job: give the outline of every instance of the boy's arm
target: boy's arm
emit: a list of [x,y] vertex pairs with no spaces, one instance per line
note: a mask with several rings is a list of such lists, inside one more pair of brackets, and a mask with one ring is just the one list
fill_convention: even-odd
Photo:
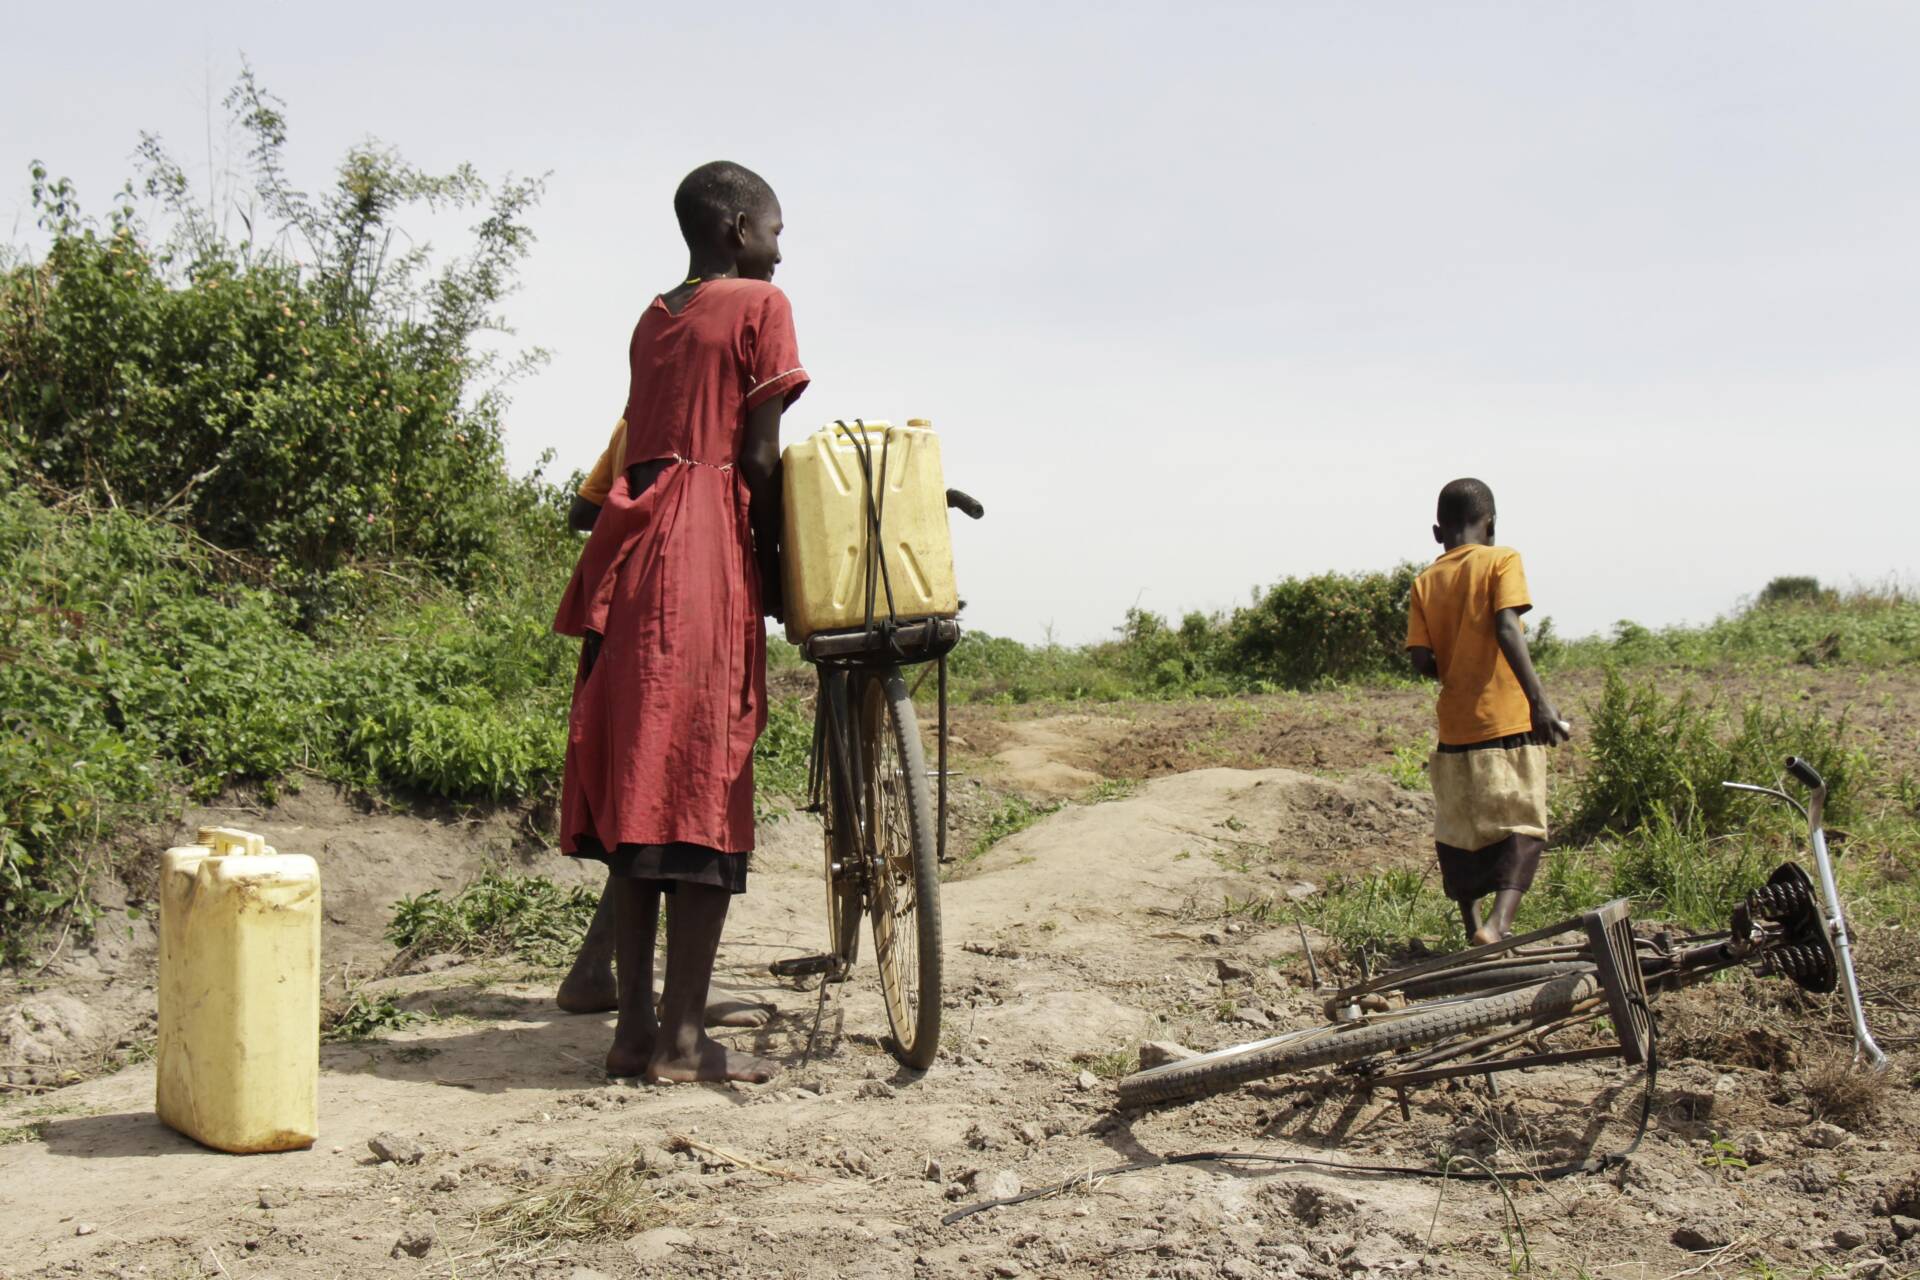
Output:
[[1531,662],[1518,610],[1514,608],[1501,608],[1496,615],[1496,635],[1501,651],[1518,680],[1530,704],[1533,731],[1551,745],[1566,741],[1569,735],[1559,714],[1551,703]]
[[601,506],[590,501],[577,493],[573,497],[567,519],[568,529],[578,532],[591,532],[601,511]]
[[1421,645],[1408,647],[1408,655],[1413,669],[1416,675],[1428,679],[1439,679],[1439,674],[1436,656],[1431,648]]

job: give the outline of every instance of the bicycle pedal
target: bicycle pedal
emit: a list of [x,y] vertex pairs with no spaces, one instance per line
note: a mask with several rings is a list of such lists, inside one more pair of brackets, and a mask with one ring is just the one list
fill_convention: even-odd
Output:
[[844,981],[844,968],[837,957],[831,953],[792,957],[774,961],[769,966],[770,972],[777,977],[798,977],[825,974],[829,975],[840,974]]

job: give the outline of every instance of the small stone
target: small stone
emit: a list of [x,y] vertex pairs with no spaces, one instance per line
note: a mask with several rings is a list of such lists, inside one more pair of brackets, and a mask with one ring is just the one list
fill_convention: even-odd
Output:
[[1897,1241],[1906,1241],[1920,1235],[1920,1219],[1902,1215],[1892,1215],[1891,1220],[1892,1230]]
[[450,1170],[441,1173],[432,1185],[432,1189],[437,1192],[450,1192],[458,1189],[461,1184],[461,1177],[455,1172]]
[[1703,1221],[1678,1228],[1672,1232],[1670,1239],[1673,1244],[1682,1249],[1692,1252],[1710,1251],[1725,1248],[1731,1243],[1732,1234],[1719,1223]]
[[923,1180],[939,1183],[944,1181],[944,1172],[942,1162],[935,1158],[929,1157],[923,1169]]
[[841,1147],[832,1158],[832,1163],[839,1168],[851,1174],[859,1176],[871,1176],[874,1170],[870,1159],[864,1152],[852,1147]]
[[1201,939],[1204,943],[1216,946],[1224,944],[1224,937],[1220,932],[1211,930],[1202,934]]
[[1285,889],[1285,896],[1292,901],[1299,902],[1318,894],[1320,891],[1318,886],[1306,881],[1295,881]]
[[1232,1258],[1221,1265],[1221,1273],[1231,1280],[1261,1280],[1265,1273],[1253,1263],[1243,1258]]
[[577,1267],[569,1271],[567,1280],[615,1280],[612,1276],[604,1272],[584,1267]]
[[446,952],[430,955],[418,963],[417,971],[430,973],[443,971],[457,966],[465,962],[465,957],[457,953]]
[[1852,1227],[1841,1227],[1833,1232],[1831,1238],[1834,1248],[1841,1251],[1850,1251],[1858,1248],[1867,1243],[1867,1236],[1862,1232]]
[[856,1092],[858,1097],[868,1099],[884,1099],[896,1097],[896,1090],[885,1082],[877,1079],[864,1081]]
[[1198,1057],[1197,1052],[1171,1041],[1151,1041],[1142,1043],[1138,1050],[1139,1069],[1145,1070]]
[[392,1132],[383,1132],[369,1140],[368,1147],[379,1160],[406,1165],[416,1164],[424,1159],[426,1152],[420,1144],[412,1139]]
[[1241,981],[1250,979],[1253,975],[1253,971],[1245,966],[1224,958],[1215,958],[1215,964],[1217,976],[1221,982]]
[[1018,1126],[1016,1133],[1023,1143],[1030,1145],[1039,1145],[1045,1141],[1046,1135],[1043,1129],[1037,1123],[1027,1122]]
[[269,1210],[284,1207],[289,1203],[289,1197],[285,1191],[274,1188],[262,1188],[259,1193],[257,1202],[259,1207],[264,1210]]
[[1801,1132],[1801,1141],[1806,1145],[1829,1150],[1838,1148],[1848,1142],[1851,1136],[1847,1131],[1834,1124],[1826,1122],[1819,1122],[1810,1126]]
[[97,1230],[97,1225],[90,1223],[79,1223],[75,1230],[75,1236],[82,1237],[94,1234]]
[[963,1141],[970,1148],[976,1150],[994,1150],[1001,1145],[996,1136],[983,1125],[976,1121],[963,1133]]
[[1266,1029],[1272,1025],[1271,1020],[1262,1008],[1244,1005],[1233,1008],[1229,1020]]
[[524,1159],[515,1166],[513,1173],[514,1180],[522,1183],[535,1181],[543,1176],[543,1168],[539,1163],[531,1159]]
[[1023,1270],[1018,1266],[1009,1262],[1002,1262],[994,1265],[993,1274],[1003,1280],[1015,1280],[1024,1274]]
[[389,1257],[396,1258],[407,1256],[417,1258],[424,1257],[431,1250],[434,1240],[431,1224],[422,1222],[410,1223],[391,1247]]
[[971,1191],[985,1199],[998,1200],[1010,1199],[1021,1194],[1022,1182],[1016,1173],[1006,1170],[992,1172],[980,1171],[974,1174],[971,1181]]
[[636,1170],[657,1174],[662,1174],[675,1171],[679,1163],[674,1154],[662,1146],[653,1145],[642,1148],[635,1157],[634,1166]]
[[1090,1092],[1096,1089],[1099,1083],[1097,1078],[1089,1071],[1083,1069],[1076,1074],[1075,1085],[1080,1092]]
[[642,1263],[659,1262],[671,1259],[676,1249],[687,1247],[693,1243],[693,1236],[683,1229],[671,1227],[660,1227],[646,1232],[628,1241],[625,1248],[634,1261]]

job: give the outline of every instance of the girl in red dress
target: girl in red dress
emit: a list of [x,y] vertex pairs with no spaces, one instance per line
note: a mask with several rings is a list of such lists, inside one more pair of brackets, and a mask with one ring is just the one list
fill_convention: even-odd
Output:
[[[686,281],[652,301],[632,333],[625,456],[561,603],[554,629],[585,640],[570,720],[562,798],[562,852],[606,862],[615,911],[619,1009],[608,1074],[668,1080],[768,1079],[773,1064],[727,1050],[704,1033],[703,1018],[713,966],[731,895],[744,891],[754,836],[752,750],[766,719],[764,614],[779,616],[779,420],[806,385],[787,298],[769,282],[780,259],[781,210],[769,185],[742,166],[716,161],[692,172],[675,192],[675,211],[691,254]],[[651,971],[661,895],[670,894],[664,990],[656,1019]]]

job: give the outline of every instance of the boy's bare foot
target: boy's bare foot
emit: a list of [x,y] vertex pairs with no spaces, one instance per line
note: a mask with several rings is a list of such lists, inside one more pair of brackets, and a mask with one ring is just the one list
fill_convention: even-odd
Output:
[[765,1083],[781,1069],[775,1063],[746,1054],[732,1051],[717,1041],[703,1035],[691,1053],[671,1057],[659,1056],[646,1065],[645,1074],[651,1081],[680,1082],[736,1080],[751,1083]]
[[1474,946],[1486,945],[1503,940],[1505,934],[1490,924],[1479,928],[1470,936],[1470,944]]

